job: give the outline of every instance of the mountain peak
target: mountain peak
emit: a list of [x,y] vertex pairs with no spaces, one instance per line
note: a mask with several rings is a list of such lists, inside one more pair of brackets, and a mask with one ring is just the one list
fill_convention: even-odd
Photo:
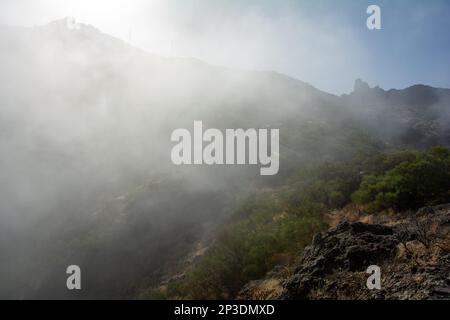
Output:
[[96,28],[91,25],[78,22],[74,17],[69,16],[62,19],[59,19],[51,22],[46,25],[42,26],[45,28],[48,28],[56,30],[60,32],[64,32],[69,31],[69,32],[78,31],[88,32],[101,33],[99,29]]
[[77,30],[81,28],[81,25],[74,19],[76,18],[71,17],[67,17],[63,19],[63,23],[64,22],[67,29],[72,30]]
[[48,27],[66,30],[77,30],[81,29],[81,24],[77,22],[75,18],[71,17],[65,17],[65,18],[52,21],[46,25],[44,26]]
[[354,92],[365,92],[371,89],[368,83],[360,79],[356,79],[354,85]]

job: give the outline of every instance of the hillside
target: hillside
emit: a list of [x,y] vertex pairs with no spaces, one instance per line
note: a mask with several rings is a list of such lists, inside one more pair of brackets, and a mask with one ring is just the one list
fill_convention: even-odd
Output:
[[[378,299],[395,300],[450,300],[450,237],[450,204],[431,207],[425,207],[413,214],[409,213],[395,217],[373,217],[377,220],[383,221],[382,225],[343,221],[329,231],[317,234],[292,267],[290,275],[277,269],[269,273],[265,279],[253,281],[247,284],[238,295],[238,299],[256,300],[261,299],[311,299],[358,300]],[[366,286],[368,275],[365,270],[370,266],[375,264],[381,267],[381,290],[369,290]]]
[[[340,96],[325,93],[304,82],[274,72],[246,71],[213,66],[194,59],[161,57],[142,51],[91,26],[82,24],[73,29],[66,19],[33,28],[0,26],[0,178],[2,182],[0,196],[0,272],[0,297],[38,298],[127,298],[145,295],[164,280],[185,269],[184,261],[200,248],[206,252],[203,243],[217,243],[225,227],[247,217],[238,236],[245,236],[256,219],[262,229],[256,229],[243,252],[250,262],[244,276],[236,278],[224,296],[229,298],[248,280],[256,280],[274,265],[268,258],[276,248],[289,248],[289,252],[274,259],[292,261],[295,251],[307,245],[314,234],[327,228],[322,216],[324,209],[345,205],[361,181],[362,163],[353,167],[339,164],[330,168],[333,184],[324,192],[331,178],[314,171],[321,165],[376,158],[379,154],[406,147],[423,150],[436,144],[450,145],[448,109],[450,90],[419,85],[400,90],[385,90],[370,87],[357,80],[353,94]],[[170,161],[170,133],[176,128],[191,128],[194,120],[201,120],[208,128],[280,128],[280,174],[269,179],[260,177],[256,167],[175,167]],[[60,285],[65,279],[64,267],[75,262],[86,269],[86,287],[91,289],[79,293],[69,292]],[[282,227],[264,223],[276,214]],[[285,209],[299,215],[287,221],[283,219]],[[270,243],[269,248],[253,249],[253,243]],[[302,208],[297,205],[305,199],[309,200]],[[293,201],[285,208],[287,195]]]
[[[143,294],[143,298],[238,299],[423,299],[442,296],[448,298],[448,256],[450,252],[449,205],[435,205],[450,201],[450,151],[442,147],[436,147],[426,152],[405,151],[367,156],[347,162],[326,163],[308,170],[302,169],[280,188],[261,192],[248,200],[223,227],[215,243],[206,250],[198,263],[186,266],[183,272]],[[379,265],[383,271],[383,291],[370,291],[365,288],[365,270],[372,265]],[[335,227],[324,233],[328,225]]]

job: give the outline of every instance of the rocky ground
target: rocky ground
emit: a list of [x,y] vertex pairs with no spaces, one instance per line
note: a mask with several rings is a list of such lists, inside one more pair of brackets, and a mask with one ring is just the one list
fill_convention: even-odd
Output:
[[[382,221],[374,224],[344,220],[328,231],[315,236],[310,246],[305,249],[294,264],[289,267],[278,267],[267,274],[266,278],[248,283],[239,294],[239,299],[415,299],[450,299],[450,204],[433,207],[423,208],[416,212],[408,212],[401,215],[380,216],[376,219]],[[381,269],[381,289],[369,290],[365,284],[369,275],[365,272],[370,265],[378,265]]]

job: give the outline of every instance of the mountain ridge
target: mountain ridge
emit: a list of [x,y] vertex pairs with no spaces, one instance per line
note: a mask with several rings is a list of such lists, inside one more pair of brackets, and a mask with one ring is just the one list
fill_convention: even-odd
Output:
[[296,81],[301,84],[306,85],[328,95],[339,97],[340,96],[347,96],[359,91],[368,89],[375,90],[381,90],[385,92],[396,91],[412,90],[425,87],[450,92],[450,88],[436,87],[420,83],[411,85],[404,88],[397,88],[383,89],[378,86],[370,87],[368,83],[362,79],[359,78],[355,79],[354,88],[352,92],[347,94],[333,94],[317,88],[313,85],[298,78],[294,77],[272,70],[251,70],[228,67],[212,64],[197,58],[180,57],[174,56],[162,56],[155,54],[134,46],[119,38],[103,32],[99,29],[92,25],[87,23],[77,23],[73,17],[66,17],[61,19],[57,19],[45,24],[31,27],[27,27],[7,25],[0,25],[0,27],[5,27],[11,29],[17,29],[30,31],[35,30],[40,30],[67,31],[71,33],[81,33],[85,35],[92,35],[94,40],[96,37],[101,36],[125,45],[130,49],[142,51],[143,53],[160,58],[169,59],[191,61],[197,61],[202,64],[214,67],[244,72],[266,73],[270,74],[291,80]]

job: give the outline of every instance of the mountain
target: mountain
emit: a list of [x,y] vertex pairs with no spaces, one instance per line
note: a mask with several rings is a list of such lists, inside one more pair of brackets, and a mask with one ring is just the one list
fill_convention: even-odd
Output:
[[[306,83],[275,72],[245,71],[215,66],[193,59],[167,58],[144,52],[91,26],[65,19],[43,26],[28,28],[0,26],[0,147],[2,155],[0,170],[0,250],[3,256],[0,263],[0,297],[120,298],[133,296],[142,283],[157,283],[174,266],[193,251],[200,241],[212,241],[214,233],[252,191],[280,186],[298,169],[319,162],[350,159],[361,153],[368,154],[388,148],[409,147],[425,148],[437,143],[450,144],[448,109],[450,90],[421,86],[386,91],[357,81],[354,92],[349,95],[337,96],[323,92]],[[215,128],[280,128],[280,174],[272,178],[260,178],[257,167],[175,167],[170,160],[170,133],[177,128],[191,128],[194,120],[202,120],[205,126]],[[63,286],[66,266],[77,262],[85,270],[87,287],[96,289],[79,293],[68,292]]]
[[361,80],[356,80],[355,89],[350,95],[343,95],[342,100],[343,108],[345,108],[375,136],[392,145],[425,148],[438,144],[449,145],[449,123],[450,90],[421,85],[417,85],[401,90],[393,89],[386,91],[378,87],[372,88]]

